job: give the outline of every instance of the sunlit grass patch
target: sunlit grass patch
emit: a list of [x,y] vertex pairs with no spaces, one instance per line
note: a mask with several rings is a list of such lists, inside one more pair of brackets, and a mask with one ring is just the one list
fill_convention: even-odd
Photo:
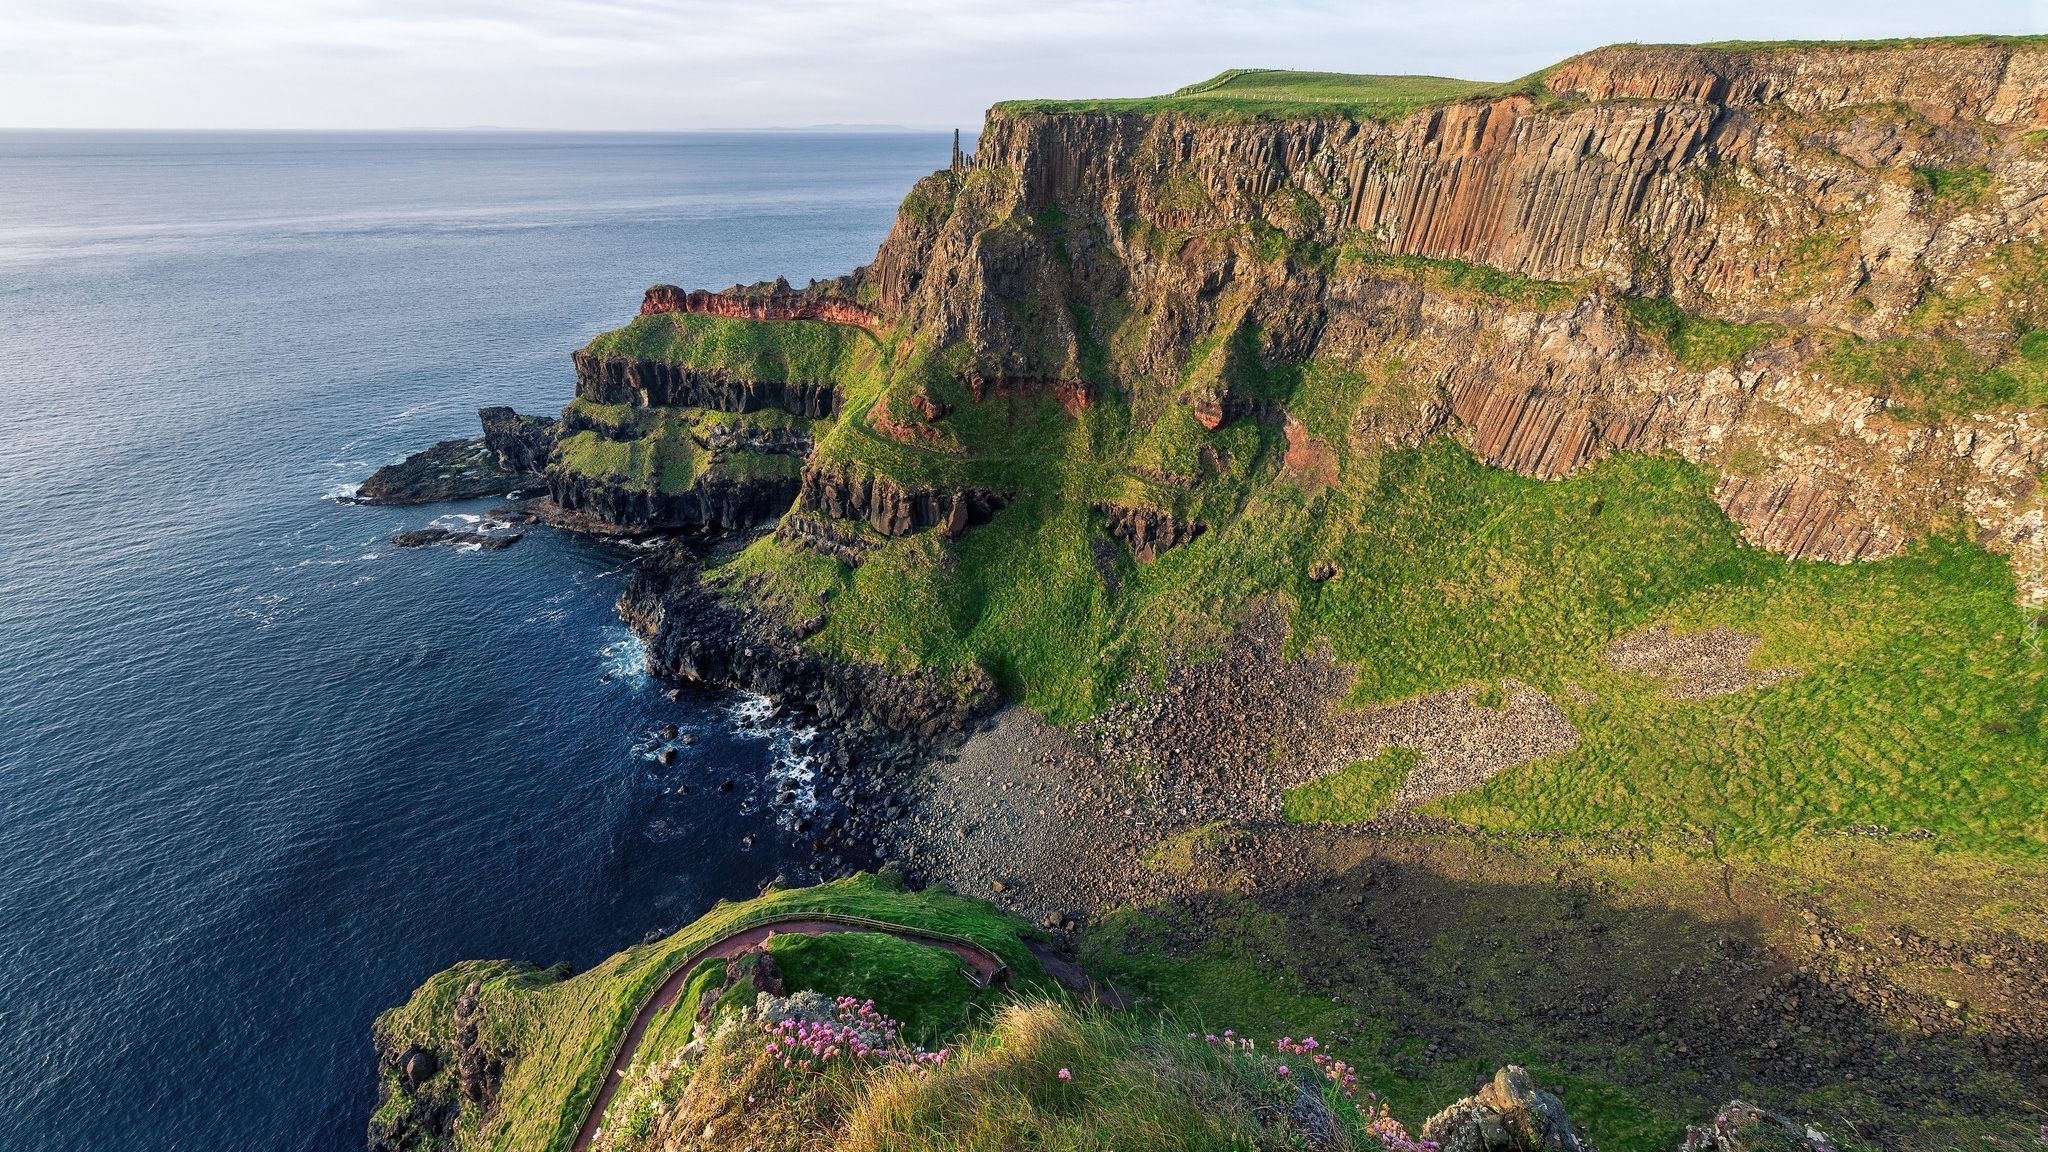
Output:
[[1283,813],[1288,820],[1297,823],[1364,823],[1374,818],[1391,802],[1414,765],[1420,762],[1423,754],[1407,748],[1386,748],[1369,760],[1355,761],[1339,771],[1284,792]]

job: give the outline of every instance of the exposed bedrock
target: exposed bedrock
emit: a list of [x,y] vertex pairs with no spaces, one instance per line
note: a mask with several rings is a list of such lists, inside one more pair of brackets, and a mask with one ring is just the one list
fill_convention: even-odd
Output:
[[646,532],[707,528],[742,529],[773,521],[788,509],[799,485],[795,477],[775,476],[732,478],[706,474],[683,492],[665,492],[638,486],[619,476],[595,477],[557,467],[547,474],[547,488],[554,503],[566,512],[581,514],[623,528]]
[[479,498],[539,487],[543,481],[537,474],[500,468],[496,455],[488,449],[486,440],[445,440],[398,463],[380,468],[360,485],[354,499],[367,504],[406,505]]
[[777,539],[841,561],[851,567],[858,567],[865,562],[865,542],[857,532],[843,529],[832,520],[792,511],[778,523],[775,534]]
[[485,407],[479,409],[486,447],[496,458],[500,468],[507,471],[529,473],[544,473],[562,430],[560,419],[519,414],[509,407]]
[[1139,563],[1149,563],[1157,559],[1161,553],[1191,541],[1207,531],[1207,523],[1180,518],[1169,512],[1151,508],[1102,503],[1095,508],[1105,516],[1110,533],[1125,544]]
[[615,356],[595,356],[579,351],[572,354],[577,374],[577,396],[595,403],[641,407],[709,408],[737,414],[775,407],[810,419],[836,416],[840,398],[833,384],[736,380],[723,370],[701,370],[673,362]]
[[657,285],[647,289],[639,314],[687,313],[766,321],[812,320],[876,328],[881,322],[880,314],[852,300],[837,296],[782,290],[753,295],[740,289],[716,293],[703,290],[687,291],[671,285]]
[[1460,299],[1401,280],[1360,275],[1331,282],[1319,354],[1339,361],[1404,360],[1405,376],[1356,413],[1354,437],[1415,444],[1448,424],[1488,463],[1545,479],[1561,478],[1612,450],[1671,451],[1711,466],[1723,466],[1740,451],[1759,464],[1754,474],[1724,473],[1715,496],[1751,543],[1795,556],[1842,562],[1893,556],[1944,507],[1962,507],[1986,525],[2003,524],[2025,510],[2036,468],[2048,458],[2048,432],[2025,411],[1975,415],[1938,428],[1882,418],[1873,399],[1828,383],[1807,367],[1812,350],[1800,344],[1759,349],[1729,366],[1689,372],[1619,318],[1612,299],[1595,294],[1545,312]]
[[827,716],[865,719],[894,731],[938,739],[962,731],[993,711],[1001,702],[992,677],[976,666],[898,675],[876,665],[829,659],[804,650],[789,634],[721,603],[718,591],[697,581],[695,560],[679,549],[641,564],[618,604],[622,618],[648,642],[648,671],[665,677],[744,689],[781,700],[801,702]]
[[802,511],[817,513],[839,520],[864,520],[878,532],[890,537],[901,537],[923,528],[940,527],[949,537],[957,537],[972,525],[985,524],[1009,502],[1009,495],[979,488],[947,489],[911,489],[884,475],[863,475],[814,465],[803,470],[796,506]]
[[[1560,478],[1616,449],[1673,452],[1727,474],[1716,495],[1752,543],[1803,557],[1842,561],[1892,556],[1912,537],[1961,512],[1999,549],[2030,534],[2035,475],[2048,461],[2048,434],[2037,414],[2006,407],[1938,419],[1892,417],[1886,397],[1831,382],[1818,368],[1834,336],[1797,338],[1798,329],[1932,340],[1909,321],[1932,291],[1957,300],[1985,290],[1986,260],[2048,237],[2048,158],[2024,133],[2048,120],[2048,52],[2003,43],[1968,46],[1732,53],[1689,49],[1607,48],[1568,63],[1552,80],[1557,102],[1514,96],[1427,108],[1391,124],[1334,119],[1243,122],[1179,115],[992,111],[971,169],[921,180],[862,280],[889,318],[934,347],[965,346],[961,378],[974,382],[1102,379],[1084,349],[1109,349],[1116,387],[1136,397],[1173,388],[1212,429],[1258,412],[1216,365],[1245,351],[1267,367],[1312,357],[1406,366],[1358,424],[1407,443],[1452,428],[1490,462],[1541,478]],[[1618,297],[1668,297],[1693,316],[1788,325],[1792,333],[1726,365],[1681,367],[1670,348],[1622,323]],[[1424,289],[1415,270],[1318,257],[1334,249],[1467,262],[1561,285],[1554,292]],[[1947,337],[1994,360],[2010,347],[2028,298],[1964,315]],[[1938,169],[1985,182],[1965,211],[1933,195],[1924,172]]]

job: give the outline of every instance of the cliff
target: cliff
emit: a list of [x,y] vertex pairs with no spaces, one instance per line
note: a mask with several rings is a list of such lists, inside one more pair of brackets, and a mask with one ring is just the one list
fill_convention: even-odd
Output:
[[[805,653],[900,672],[977,671],[1054,721],[1080,723],[1170,670],[1178,652],[1211,651],[1269,600],[1285,608],[1289,636],[1356,670],[1351,700],[1402,709],[1511,681],[1548,700],[1559,738],[1472,754],[1515,770],[1470,776],[1412,806],[1485,824],[1542,829],[1690,819],[1703,801],[1751,830],[1788,821],[1951,821],[1932,793],[1908,802],[1887,785],[1822,801],[1808,784],[1819,760],[1845,781],[1912,757],[1949,782],[2033,739],[2032,616],[2048,603],[2048,551],[2038,480],[2048,446],[2047,94],[2041,40],[1598,50],[1507,88],[1267,73],[1149,101],[998,105],[972,156],[915,184],[873,262],[831,283],[652,296],[643,316],[591,343],[579,365],[622,358],[603,396],[772,406],[769,385],[832,390],[778,529],[720,567],[722,598],[781,626]],[[1748,726],[1746,696],[1685,703],[1688,745],[1600,654],[1630,634],[1716,626],[1751,636],[1786,677],[1750,688],[1778,718],[1768,735],[1728,753],[1715,725]],[[1918,662],[1938,634],[1959,677],[2001,687],[1966,705]],[[2017,798],[2008,817],[1956,835],[2037,838]],[[873,314],[852,324],[806,318],[848,300]],[[744,668],[698,661],[688,674],[744,683]],[[1597,802],[1586,791],[1617,774],[1629,783]],[[1335,97],[1262,103],[1257,90]]]
[[[1755,544],[1834,561],[1887,556],[1946,515],[1967,516],[1996,548],[2029,538],[2035,475],[2048,448],[2039,371],[2018,340],[2035,325],[2048,154],[2030,132],[2048,122],[2048,54],[2032,42],[1752,52],[1607,48],[1558,66],[1525,92],[1428,108],[1393,123],[1331,119],[1236,121],[1197,114],[992,112],[970,174],[941,173],[920,184],[864,279],[909,332],[987,375],[1116,382],[1141,406],[1147,392],[1180,390],[1215,424],[1247,409],[1196,362],[1205,341],[1254,332],[1259,361],[1406,362],[1417,434],[1452,423],[1489,462],[1548,479],[1567,474],[1612,450],[1668,451],[1732,472],[1721,499]],[[1674,348],[1631,318],[1661,300],[1694,325],[1750,326],[1747,344],[1718,362]],[[1493,300],[1446,289],[1430,267],[1485,267],[1557,290]]]

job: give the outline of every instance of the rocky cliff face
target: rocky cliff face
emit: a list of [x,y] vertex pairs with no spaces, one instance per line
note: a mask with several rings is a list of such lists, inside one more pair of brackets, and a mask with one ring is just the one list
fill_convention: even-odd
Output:
[[803,700],[821,716],[864,718],[895,732],[937,737],[958,733],[995,710],[1002,700],[991,677],[977,667],[896,674],[871,663],[834,660],[806,650],[757,614],[734,613],[721,604],[718,589],[698,582],[696,562],[686,553],[678,551],[657,556],[638,568],[618,607],[622,618],[648,641],[648,671],[674,679],[738,687],[779,699]]
[[619,477],[589,475],[556,466],[546,475],[549,497],[564,511],[587,515],[609,524],[642,532],[713,528],[742,530],[773,521],[789,508],[799,486],[794,476],[725,477],[705,476],[682,492],[666,492],[629,484]]
[[[1393,124],[1323,121],[1241,122],[1168,115],[990,113],[971,171],[935,173],[914,190],[874,263],[858,275],[911,340],[951,351],[966,376],[1181,394],[1213,428],[1252,411],[1208,350],[1237,333],[1266,365],[1315,358],[1403,367],[1390,387],[1358,413],[1357,434],[1412,439],[1451,429],[1491,462],[1537,477],[1561,477],[1614,449],[1673,452],[1724,471],[1719,498],[1755,544],[1835,562],[1889,556],[1930,525],[1966,516],[1991,547],[2029,546],[2039,530],[2034,477],[2048,459],[2048,421],[2021,398],[1969,392],[2017,356],[2018,337],[2037,326],[2048,209],[2048,147],[2030,133],[2048,122],[2048,51],[1992,42],[1976,46],[1731,52],[1608,48],[1563,64],[1532,92],[1421,110]],[[1670,300],[1693,323],[1764,324],[1725,356],[1703,355],[1640,324],[1643,304]],[[1853,371],[1857,355],[1894,358],[1897,371]],[[1465,277],[1462,265],[1487,266],[1509,276]],[[1905,363],[1947,363],[1931,376]]]
[[495,455],[500,468],[506,471],[537,474],[544,473],[562,430],[562,423],[558,419],[519,414],[509,407],[487,407],[479,409],[486,449]]
[[640,311],[641,316],[677,312],[767,321],[813,320],[875,328],[882,323],[879,313],[843,296],[793,292],[785,285],[765,293],[688,291],[669,285],[657,285],[647,290]]
[[741,414],[774,407],[811,419],[835,416],[840,401],[836,389],[829,384],[734,379],[723,371],[706,371],[667,361],[616,356],[598,357],[579,351],[572,354],[577,376],[577,397],[600,404],[642,407],[706,408]]
[[901,537],[923,528],[940,527],[951,537],[957,537],[972,525],[984,524],[1009,501],[1007,495],[976,488],[958,491],[907,488],[886,475],[864,474],[826,467],[811,467],[804,470],[797,506],[800,511],[820,513],[839,520],[863,520],[884,536]]

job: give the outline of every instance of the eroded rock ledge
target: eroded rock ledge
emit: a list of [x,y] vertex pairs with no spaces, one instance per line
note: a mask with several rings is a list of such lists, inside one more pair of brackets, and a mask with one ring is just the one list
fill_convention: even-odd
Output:
[[819,294],[806,294],[785,290],[756,295],[732,290],[716,293],[703,290],[688,291],[672,285],[656,285],[647,289],[639,314],[644,316],[665,313],[685,313],[764,321],[810,320],[854,325],[871,329],[879,327],[883,319],[878,313],[852,300]]
[[803,471],[797,509],[843,520],[865,520],[878,532],[891,537],[904,537],[922,528],[941,527],[949,537],[958,537],[970,526],[988,523],[994,513],[1007,505],[1011,495],[978,488],[954,490],[907,488],[892,478],[880,475],[854,475],[848,472],[813,466]]
[[790,635],[758,614],[739,610],[722,603],[717,589],[698,581],[699,562],[685,550],[675,547],[641,564],[617,606],[623,620],[647,641],[649,672],[667,678],[742,689],[782,700],[799,700],[822,716],[867,722],[900,733],[936,740],[965,730],[999,707],[1000,697],[993,679],[978,667],[896,674],[876,665],[835,660],[804,650]]
[[734,413],[744,413],[774,407],[808,418],[836,417],[842,400],[833,384],[735,379],[722,370],[702,370],[667,361],[616,356],[594,356],[579,350],[572,354],[577,376],[576,395],[598,404],[650,407],[705,408]]
[[1207,523],[1177,517],[1172,513],[1152,508],[1103,503],[1095,506],[1106,518],[1109,531],[1129,548],[1138,563],[1152,563],[1163,552],[1187,543],[1202,535],[1207,529]]
[[795,476],[762,475],[736,478],[705,474],[681,493],[651,490],[628,483],[623,477],[593,476],[557,467],[550,470],[546,482],[551,499],[565,512],[579,513],[633,532],[647,533],[683,528],[745,529],[772,521],[788,508],[799,484]]

